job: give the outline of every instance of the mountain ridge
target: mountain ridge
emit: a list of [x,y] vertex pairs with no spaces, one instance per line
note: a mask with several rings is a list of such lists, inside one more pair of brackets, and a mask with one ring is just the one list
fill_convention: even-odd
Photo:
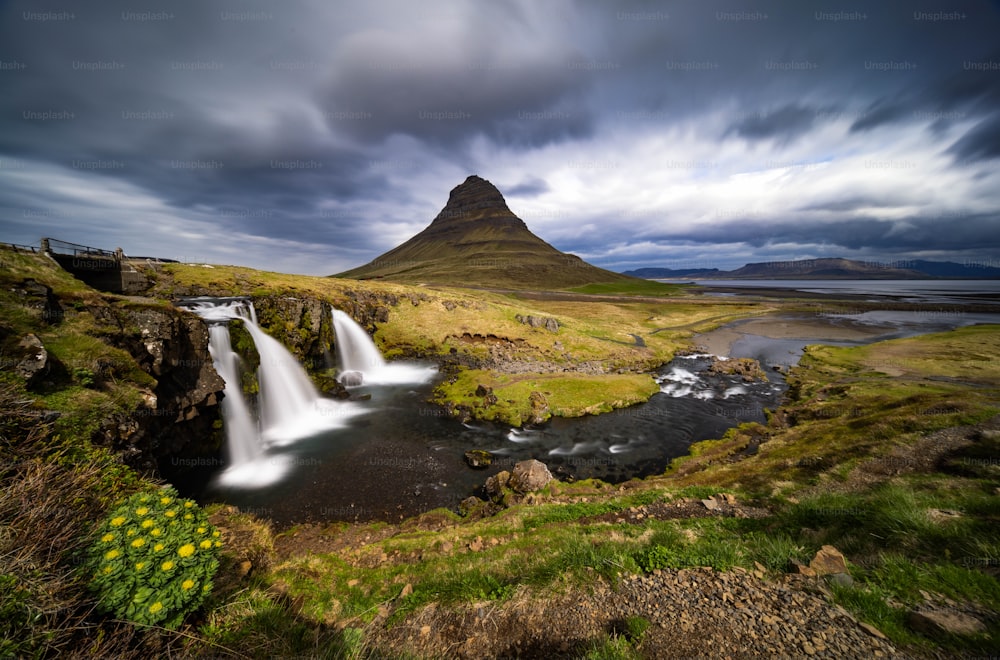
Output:
[[729,271],[714,269],[676,269],[649,267],[626,271],[622,274],[651,279],[669,279],[674,278],[697,279],[1000,279],[1000,267],[994,267],[983,264],[962,264],[955,262],[939,262],[923,260],[909,260],[889,262],[861,261],[842,258],[823,258],[817,259],[749,263],[737,269]]

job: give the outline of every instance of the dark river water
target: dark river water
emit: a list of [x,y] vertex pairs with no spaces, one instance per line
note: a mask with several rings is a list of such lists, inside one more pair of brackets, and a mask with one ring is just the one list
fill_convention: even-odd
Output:
[[[871,312],[845,317],[828,317],[830,324],[849,323],[874,329],[865,341],[825,341],[822,336],[774,338],[740,331],[742,321],[725,328],[738,334],[729,351],[731,357],[751,357],[761,361],[769,381],[745,383],[738,377],[708,374],[711,358],[705,354],[677,358],[653,374],[662,388],[648,402],[606,414],[573,419],[555,418],[544,424],[520,429],[484,422],[464,423],[445,417],[439,407],[425,403],[435,384],[362,386],[351,390],[361,411],[351,416],[346,426],[268,450],[285,474],[272,485],[254,489],[220,485],[211,478],[220,468],[209,468],[179,481],[178,487],[203,502],[224,501],[284,526],[300,522],[343,520],[396,520],[438,507],[457,509],[460,500],[477,493],[488,476],[528,458],[540,459],[561,480],[596,477],[611,483],[661,473],[673,458],[686,454],[691,443],[722,436],[728,428],[747,421],[765,421],[764,410],[778,407],[786,387],[782,374],[771,367],[796,364],[805,345],[815,343],[847,345],[924,333],[975,323],[1000,322],[1000,314],[932,315],[919,312]],[[496,457],[488,469],[473,469],[464,461],[465,450],[485,449]]]
[[[785,387],[780,373],[769,374],[769,382],[743,383],[739,377],[714,375],[704,372],[712,360],[706,356],[678,358],[656,373],[662,389],[646,403],[600,415],[572,419],[556,418],[537,426],[517,429],[487,422],[464,423],[443,416],[441,408],[425,403],[435,384],[354,387],[352,394],[371,397],[355,404],[366,410],[350,418],[348,425],[269,450],[286,471],[281,480],[266,487],[251,489],[208,483],[195,488],[201,501],[224,501],[283,524],[312,520],[395,519],[438,507],[456,508],[461,500],[477,492],[487,477],[530,457],[543,461],[559,479],[599,478],[613,483],[662,472],[673,458],[684,455],[692,442],[721,436],[729,427],[744,421],[764,421],[764,408],[775,408]],[[484,449],[495,456],[488,469],[469,468],[463,454],[470,449]]]

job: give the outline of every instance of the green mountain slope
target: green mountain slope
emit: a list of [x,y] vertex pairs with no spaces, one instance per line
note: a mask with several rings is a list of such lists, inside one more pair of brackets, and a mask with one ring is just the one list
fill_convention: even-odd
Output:
[[497,288],[563,288],[599,282],[629,281],[633,278],[592,266],[576,256],[561,252],[532,233],[523,221],[511,212],[499,190],[488,181],[474,175],[451,191],[448,203],[427,228],[407,241],[363,266],[338,274],[334,277],[361,279],[380,279],[409,283],[428,283]]

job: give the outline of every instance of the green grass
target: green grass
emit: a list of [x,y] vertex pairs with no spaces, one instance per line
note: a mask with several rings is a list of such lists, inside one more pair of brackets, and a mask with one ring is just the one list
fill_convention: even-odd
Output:
[[636,660],[643,657],[637,650],[633,648],[632,644],[625,636],[605,634],[588,644],[582,657],[586,660]]
[[[462,406],[478,419],[497,420],[517,427],[532,419],[531,395],[536,392],[542,395],[547,406],[543,419],[553,416],[574,417],[590,414],[604,413],[645,401],[660,389],[649,374],[601,374],[597,375],[568,373],[507,375],[481,370],[467,370],[461,372],[450,382],[441,383],[435,390],[434,401],[441,404],[449,402]],[[480,384],[491,388],[497,399],[496,403],[489,403],[475,392]]]
[[684,285],[663,283],[650,280],[635,279],[612,282],[595,283],[571,288],[567,290],[577,293],[596,295],[620,295],[643,296],[674,296],[686,293],[688,288]]

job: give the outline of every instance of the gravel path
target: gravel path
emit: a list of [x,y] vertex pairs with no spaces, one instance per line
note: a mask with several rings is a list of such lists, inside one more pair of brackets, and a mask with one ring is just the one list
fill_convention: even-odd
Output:
[[614,587],[597,576],[589,593],[576,593],[548,596],[521,594],[501,603],[492,601],[449,608],[432,605],[387,629],[373,630],[379,652],[402,648],[424,657],[482,658],[487,657],[557,658],[579,657],[603,634],[622,629],[626,617],[643,616],[651,624],[635,648],[643,657],[656,658],[895,658],[902,657],[879,632],[856,621],[849,613],[825,600],[823,583],[816,578],[788,575],[775,580],[764,579],[761,573],[738,569],[719,573],[707,567],[627,576]]

